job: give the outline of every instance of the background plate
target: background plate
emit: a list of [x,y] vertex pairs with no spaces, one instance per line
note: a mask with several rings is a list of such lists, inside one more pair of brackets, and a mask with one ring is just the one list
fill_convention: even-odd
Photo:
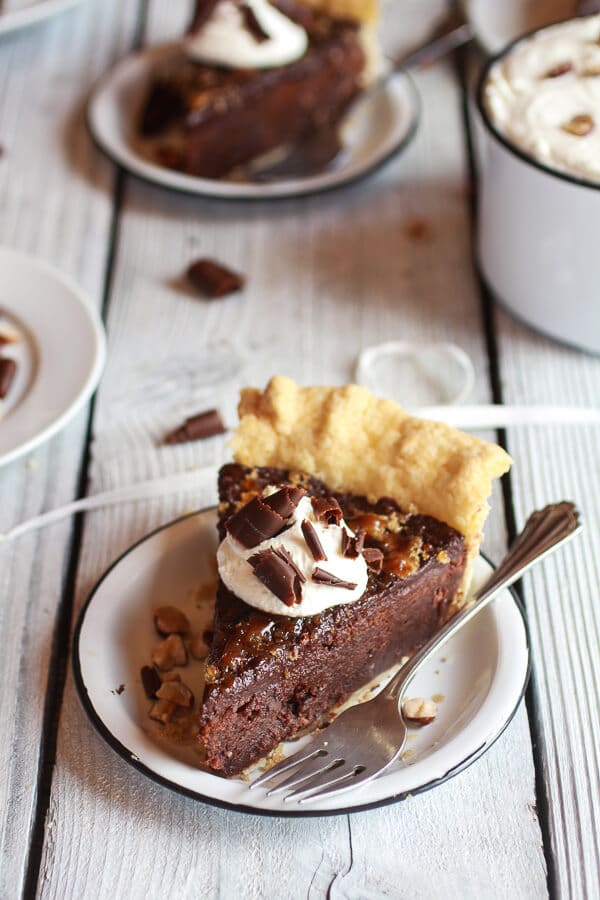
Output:
[[5,12],[0,13],[0,35],[37,23],[57,14],[68,10],[79,4],[82,0],[23,0],[19,3],[13,0]]
[[131,172],[145,179],[168,188],[217,198],[236,199],[265,199],[314,193],[345,184],[365,175],[408,144],[416,129],[419,115],[419,102],[415,87],[407,75],[398,75],[383,89],[367,96],[355,106],[343,128],[345,151],[341,162],[324,173],[300,179],[280,180],[267,184],[258,184],[193,177],[157,165],[145,157],[135,133],[135,127],[152,68],[175,53],[177,47],[172,44],[152,48],[126,57],[99,83],[90,100],[88,114],[91,132],[102,149],[115,161]]
[[105,361],[105,338],[102,323],[89,302],[76,286],[57,271],[41,261],[5,248],[0,248],[0,317],[16,325],[24,339],[12,352],[19,364],[18,376],[4,404],[4,417],[0,422],[0,467],[48,439],[67,423],[89,398],[99,381]]
[[[522,613],[510,592],[506,591],[453,639],[413,682],[411,696],[443,695],[436,722],[412,734],[404,760],[378,779],[353,792],[303,807],[284,803],[280,797],[267,798],[264,789],[249,793],[246,782],[221,778],[196,767],[193,749],[167,745],[153,728],[139,675],[157,641],[151,614],[158,605],[175,604],[187,612],[194,628],[206,628],[206,612],[198,606],[198,587],[215,578],[216,510],[206,510],[175,521],[150,535],[126,552],[101,579],[81,612],[74,637],[73,657],[76,682],[84,707],[101,735],[129,762],[156,781],[195,798],[249,812],[279,815],[327,815],[381,805],[436,785],[469,765],[493,743],[513,716],[524,691],[530,658]],[[480,557],[475,566],[475,586],[487,577],[492,567]],[[288,753],[297,751],[301,742],[284,744]],[[183,677],[193,687],[193,671]]]

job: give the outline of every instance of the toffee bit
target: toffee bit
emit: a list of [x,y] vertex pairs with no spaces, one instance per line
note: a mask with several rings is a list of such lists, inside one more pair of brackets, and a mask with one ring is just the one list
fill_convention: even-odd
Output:
[[207,259],[200,259],[190,265],[187,271],[187,277],[191,284],[201,293],[209,299],[219,299],[241,290],[245,284],[245,280],[243,276],[213,260]]
[[327,556],[314,526],[308,519],[304,519],[301,525],[301,529],[308,548],[313,558],[317,562],[328,560]]
[[357,584],[346,581],[318,567],[313,571],[312,580],[318,584],[343,588],[351,591],[356,589]]
[[182,425],[169,434],[165,439],[165,444],[172,445],[209,438],[224,433],[226,430],[219,411],[216,409],[210,409],[186,419]]

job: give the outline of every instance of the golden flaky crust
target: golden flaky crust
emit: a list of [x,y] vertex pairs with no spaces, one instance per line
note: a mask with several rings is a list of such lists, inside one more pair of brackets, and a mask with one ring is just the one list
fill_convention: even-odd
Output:
[[231,441],[235,459],[245,465],[302,469],[323,480],[336,490],[366,495],[372,500],[389,495],[406,511],[415,511],[433,516],[451,525],[465,536],[471,561],[478,552],[494,479],[508,471],[512,460],[503,449],[445,425],[413,417],[391,400],[380,398],[361,386],[301,388],[287,377],[273,377],[264,392],[250,388],[243,390],[239,406],[240,424]]

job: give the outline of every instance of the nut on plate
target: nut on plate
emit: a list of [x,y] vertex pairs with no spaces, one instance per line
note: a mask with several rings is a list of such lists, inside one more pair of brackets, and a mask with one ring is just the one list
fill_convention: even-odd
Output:
[[562,125],[562,130],[575,136],[582,137],[586,136],[594,130],[595,124],[594,120],[589,114],[579,114],[581,115],[576,115]]
[[171,719],[177,708],[176,704],[164,699],[160,699],[153,703],[149,711],[149,717],[163,724],[167,724]]
[[173,606],[165,606],[155,610],[154,619],[156,629],[161,635],[166,636],[176,633],[181,634],[187,634],[190,628],[190,624],[186,615],[180,610]]
[[187,651],[181,635],[177,634],[171,634],[154,648],[152,655],[152,663],[160,669],[167,672],[175,666],[182,666],[186,665],[188,660]]
[[437,715],[437,706],[433,700],[422,698],[408,698],[402,702],[402,710],[403,716],[407,724],[421,726],[427,725],[434,721]]
[[157,692],[157,696],[159,700],[165,700],[175,704],[176,706],[190,709],[194,702],[194,697],[192,692],[188,686],[179,679],[175,680],[164,681]]

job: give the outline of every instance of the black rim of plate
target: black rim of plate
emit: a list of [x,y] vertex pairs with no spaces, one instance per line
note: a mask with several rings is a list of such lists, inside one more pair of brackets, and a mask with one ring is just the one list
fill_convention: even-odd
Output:
[[[173,191],[204,200],[221,201],[228,203],[238,203],[273,202],[312,197],[340,189],[358,183],[368,176],[378,171],[408,147],[417,132],[422,116],[422,105],[420,95],[412,77],[407,70],[401,70],[397,74],[404,77],[408,85],[413,107],[413,116],[409,127],[403,138],[381,157],[377,157],[354,174],[346,177],[340,175],[333,183],[312,187],[298,187],[272,194],[232,195],[225,196],[213,193],[209,187],[200,187],[198,183],[208,184],[210,180],[188,176],[190,184],[167,184],[160,178],[160,173],[173,171],[144,160],[133,151],[134,155],[151,168],[157,175],[138,171],[130,167],[95,130],[92,120],[91,110],[95,98],[110,85],[114,70],[100,78],[91,92],[86,108],[86,121],[93,143],[120,168],[146,183],[156,186],[168,191]],[[142,50],[130,55],[142,57],[150,52],[160,50],[159,47]],[[297,178],[293,181],[301,183],[303,179]],[[215,179],[215,184],[226,183]]]
[[[512,712],[496,733],[468,756],[442,776],[413,789],[374,802],[331,810],[269,810],[231,803],[188,789],[159,775],[139,760],[137,756],[116,738],[96,712],[86,689],[81,669],[79,649],[80,638],[87,611],[100,587],[122,560],[143,543],[163,531],[191,518],[214,511],[217,507],[207,507],[177,518],[157,528],[137,541],[121,554],[104,573],[93,588],[79,613],[73,637],[72,652],[72,664],[76,688],[83,707],[92,724],[110,747],[131,766],[156,783],[186,797],[217,807],[247,814],[279,818],[323,817],[352,814],[393,804],[431,789],[446,782],[473,764],[499,739],[513,719],[525,694],[531,673],[531,651],[528,623],[520,600],[513,587],[508,589],[520,614],[524,628],[527,656],[527,667],[523,684]],[[492,565],[488,558],[482,555],[486,562]]]
[[[492,121],[487,111],[484,96],[485,85],[491,70],[494,65],[512,52],[517,45],[545,31],[565,23],[557,23],[555,24],[538,28],[521,35],[511,42],[487,61],[480,74],[476,91],[476,105],[482,120],[490,134],[505,148],[518,158],[538,170],[548,175],[580,187],[596,190],[600,190],[600,183],[576,176],[543,163],[527,152],[521,149],[504,136]],[[586,15],[578,18],[588,18]]]

